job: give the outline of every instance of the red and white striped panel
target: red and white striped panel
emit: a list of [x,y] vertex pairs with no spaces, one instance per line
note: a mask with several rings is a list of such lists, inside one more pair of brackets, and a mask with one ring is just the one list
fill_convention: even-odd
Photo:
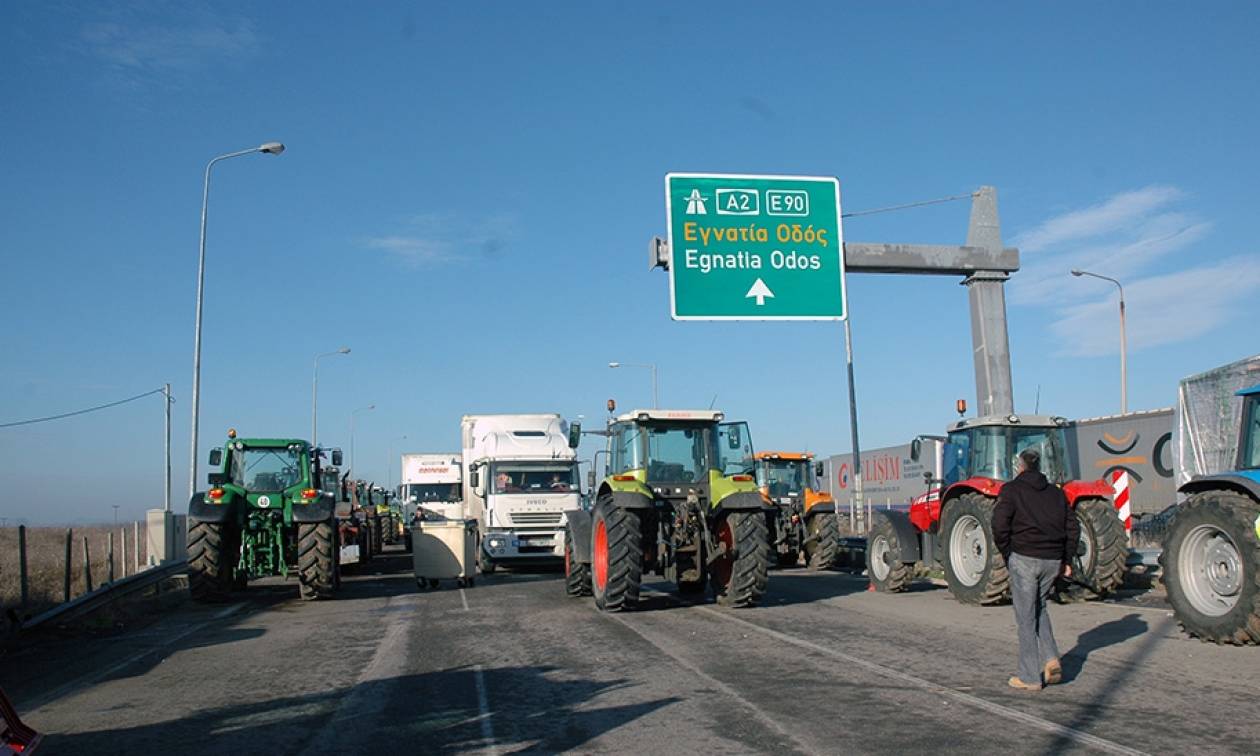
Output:
[[1126,535],[1130,534],[1132,525],[1130,501],[1130,482],[1128,473],[1120,469],[1112,472],[1112,485],[1115,492],[1114,503],[1119,517],[1124,524]]

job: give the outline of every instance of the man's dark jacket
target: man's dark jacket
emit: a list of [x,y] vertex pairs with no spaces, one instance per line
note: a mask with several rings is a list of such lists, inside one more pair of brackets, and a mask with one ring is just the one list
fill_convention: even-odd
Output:
[[1007,560],[1012,553],[1040,559],[1057,559],[1069,564],[1075,554],[1079,537],[1079,523],[1062,490],[1051,484],[1041,472],[1025,471],[1003,486],[993,513],[992,530],[996,546]]

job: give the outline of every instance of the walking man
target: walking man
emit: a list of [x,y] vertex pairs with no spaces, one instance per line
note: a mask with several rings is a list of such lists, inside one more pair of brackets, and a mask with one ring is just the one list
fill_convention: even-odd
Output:
[[1011,687],[1027,690],[1040,690],[1044,685],[1061,682],[1062,670],[1047,608],[1047,601],[1057,576],[1071,576],[1071,563],[1079,538],[1079,523],[1064,494],[1040,472],[1040,453],[1030,447],[1019,453],[1021,471],[1014,480],[1003,486],[993,513],[992,530],[995,544],[1007,562],[1019,641],[1018,674],[1007,681]]

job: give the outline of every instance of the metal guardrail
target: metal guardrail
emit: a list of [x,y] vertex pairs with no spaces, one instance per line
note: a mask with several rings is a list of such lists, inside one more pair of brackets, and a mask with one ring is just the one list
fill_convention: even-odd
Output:
[[56,620],[67,620],[83,616],[99,609],[119,599],[140,591],[185,571],[187,566],[186,561],[180,561],[154,566],[135,574],[104,585],[94,590],[46,611],[21,624],[19,629],[23,631],[32,629]]

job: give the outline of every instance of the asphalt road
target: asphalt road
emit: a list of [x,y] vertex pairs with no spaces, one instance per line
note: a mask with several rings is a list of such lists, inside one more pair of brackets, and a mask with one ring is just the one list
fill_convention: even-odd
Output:
[[1259,729],[1255,685],[1260,676],[1260,649],[1217,647],[1182,637],[1167,608],[1156,600],[1055,606],[1050,610],[1064,657],[1065,683],[1033,694],[1005,686],[1015,664],[1014,622],[1010,607],[978,608],[957,604],[946,590],[925,585],[903,596],[872,593],[860,576],[795,569],[774,572],[765,606],[743,611],[679,601],[655,584],[640,611],[601,616],[588,599],[567,599],[558,574],[502,573],[478,579],[475,587],[418,592],[401,556],[382,563],[386,572],[349,578],[335,602],[301,603],[292,584],[253,585],[239,602],[218,606],[181,605],[147,626],[107,637],[51,639],[0,657],[0,681],[29,723],[45,733],[48,754],[401,753],[635,752],[640,753],[886,753],[1253,752]]

